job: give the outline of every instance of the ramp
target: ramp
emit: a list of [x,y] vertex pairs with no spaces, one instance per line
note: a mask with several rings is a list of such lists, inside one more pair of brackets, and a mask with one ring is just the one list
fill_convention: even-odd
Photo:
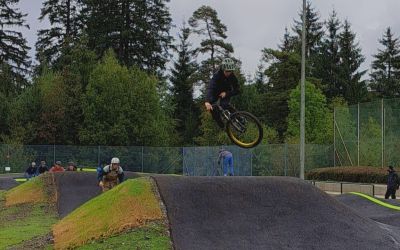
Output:
[[[71,172],[66,172],[54,173],[54,178],[57,191],[57,206],[58,212],[61,218],[65,217],[67,215],[75,209],[80,206],[84,203],[101,193],[101,188],[97,184],[97,174],[94,172]],[[125,172],[125,178],[135,178],[139,176],[134,173],[130,172]]]
[[158,188],[167,210],[173,242],[176,249],[400,249],[400,232],[398,228],[380,224],[372,220],[361,216],[338,201],[309,184],[296,178],[276,177],[190,177],[168,176],[154,176]]
[[[390,225],[400,227],[400,211],[391,209],[380,205],[373,202],[357,195],[349,194],[344,194],[339,196],[335,197],[336,199],[352,209],[361,216],[366,217],[379,222]],[[394,206],[400,207],[400,202],[396,200],[389,200],[379,199],[379,200]]]

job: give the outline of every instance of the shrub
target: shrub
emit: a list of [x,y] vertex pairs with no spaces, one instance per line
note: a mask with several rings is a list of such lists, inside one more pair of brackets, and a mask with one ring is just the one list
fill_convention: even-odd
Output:
[[312,180],[325,181],[355,182],[366,183],[387,183],[387,177],[388,173],[386,168],[368,167],[364,167],[335,167],[314,169],[306,173],[306,179]]

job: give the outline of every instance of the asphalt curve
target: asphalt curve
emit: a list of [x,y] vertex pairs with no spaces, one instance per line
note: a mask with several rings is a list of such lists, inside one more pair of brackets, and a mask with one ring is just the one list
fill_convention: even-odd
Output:
[[167,210],[173,242],[176,249],[350,249],[400,249],[400,232],[398,228],[385,225],[359,215],[349,208],[323,192],[309,184],[296,178],[278,177],[190,177],[168,176],[154,176],[158,188]]
[[0,177],[0,190],[8,190],[19,185],[19,183],[12,178],[10,177]]
[[[93,198],[101,193],[101,188],[97,185],[96,172],[81,172],[66,172],[54,173],[54,177],[57,190],[57,207],[59,215],[62,218],[87,201]],[[135,178],[139,176],[134,173],[130,172],[125,172],[125,178]]]
[[[377,204],[369,200],[354,194],[345,194],[335,197],[339,201],[351,208],[357,213],[361,215],[382,223],[394,226],[400,227],[400,211],[391,209]],[[396,200],[388,200],[378,199],[391,205],[400,206],[400,202]]]

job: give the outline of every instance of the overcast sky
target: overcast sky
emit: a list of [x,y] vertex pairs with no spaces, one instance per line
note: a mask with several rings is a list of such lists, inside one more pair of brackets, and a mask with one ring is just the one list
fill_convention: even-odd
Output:
[[[184,20],[187,21],[194,11],[202,5],[208,5],[216,10],[220,19],[227,27],[228,42],[232,43],[235,50],[235,56],[242,60],[244,72],[253,75],[259,62],[262,48],[276,48],[283,36],[285,27],[291,28],[294,19],[299,19],[298,12],[302,4],[302,0],[248,0],[244,1],[224,0],[172,0],[168,3],[174,24],[178,27],[171,32],[176,37],[179,28]],[[326,0],[320,1],[312,0],[312,4],[319,13],[322,20],[326,20],[334,8],[337,12],[340,20],[347,18],[350,22],[366,58],[363,69],[369,69],[373,54],[377,52],[378,42],[387,26],[390,26],[396,36],[400,36],[400,20],[399,16],[400,6],[400,0]],[[27,21],[31,29],[24,31],[30,47],[34,48],[37,30],[48,26],[48,22],[38,22],[42,0],[20,0],[20,7],[23,12],[28,14]],[[34,56],[34,50],[30,54]]]

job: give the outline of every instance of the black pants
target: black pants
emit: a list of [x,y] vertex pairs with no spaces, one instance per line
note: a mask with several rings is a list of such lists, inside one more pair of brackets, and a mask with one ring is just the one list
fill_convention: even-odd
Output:
[[388,199],[389,197],[390,195],[392,199],[396,199],[396,188],[394,187],[388,187],[385,195],[385,199]]
[[[213,118],[217,123],[219,127],[223,129],[225,126],[224,122],[222,120],[220,112],[217,108],[214,108],[211,112]],[[221,107],[228,110],[232,113],[236,112],[236,110],[233,106],[228,103],[227,103],[223,105],[221,102]]]

